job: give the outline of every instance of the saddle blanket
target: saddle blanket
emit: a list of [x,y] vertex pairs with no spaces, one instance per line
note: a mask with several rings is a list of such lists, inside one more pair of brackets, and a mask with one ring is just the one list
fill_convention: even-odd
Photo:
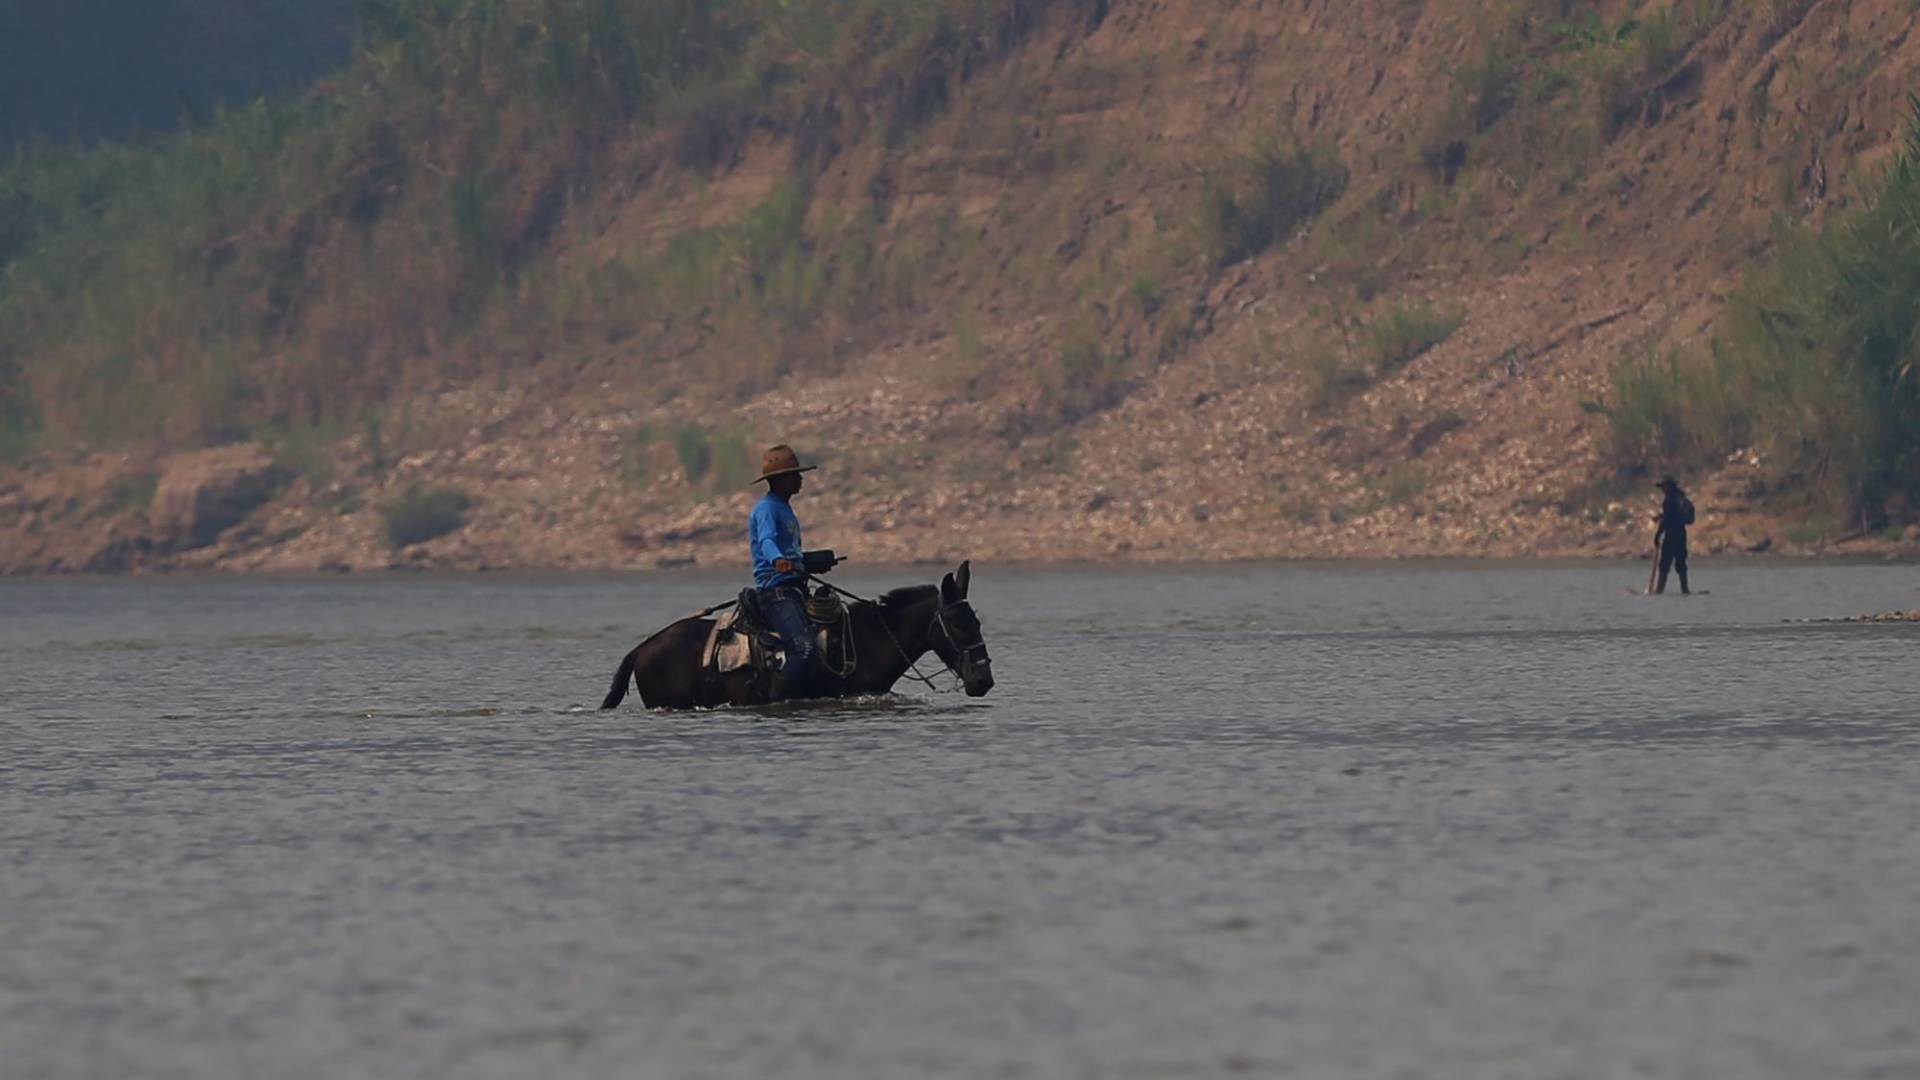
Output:
[[[777,670],[784,663],[784,651],[770,640],[763,639],[754,624],[743,618],[739,607],[734,607],[716,616],[702,654],[702,667],[721,675],[749,667]],[[845,659],[840,635],[830,627],[816,625],[814,629],[819,655],[837,663]]]
[[739,609],[735,606],[716,617],[702,656],[702,667],[723,674],[756,665],[757,659],[763,664],[773,658],[755,656],[762,652],[755,634],[747,627],[739,625],[741,618]]

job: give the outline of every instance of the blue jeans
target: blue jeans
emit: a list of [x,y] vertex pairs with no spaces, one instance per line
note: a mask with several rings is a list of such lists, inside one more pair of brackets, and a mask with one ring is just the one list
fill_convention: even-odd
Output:
[[788,695],[798,695],[811,691],[814,680],[813,662],[816,649],[812,628],[805,612],[805,593],[795,586],[776,586],[759,591],[760,609],[787,647],[784,671]]

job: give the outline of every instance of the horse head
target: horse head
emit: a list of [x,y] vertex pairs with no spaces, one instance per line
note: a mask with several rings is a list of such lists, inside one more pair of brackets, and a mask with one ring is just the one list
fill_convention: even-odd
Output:
[[946,574],[939,585],[941,606],[935,615],[930,631],[930,644],[943,663],[960,678],[966,694],[970,697],[982,697],[994,687],[991,663],[979,619],[967,599],[970,580],[970,562],[963,562],[956,572]]

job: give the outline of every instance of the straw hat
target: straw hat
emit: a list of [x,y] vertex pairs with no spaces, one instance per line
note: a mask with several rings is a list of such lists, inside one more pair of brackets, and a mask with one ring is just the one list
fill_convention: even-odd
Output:
[[778,444],[764,451],[762,462],[762,472],[755,483],[767,480],[775,476],[811,471],[818,466],[801,466],[796,452],[787,444]]

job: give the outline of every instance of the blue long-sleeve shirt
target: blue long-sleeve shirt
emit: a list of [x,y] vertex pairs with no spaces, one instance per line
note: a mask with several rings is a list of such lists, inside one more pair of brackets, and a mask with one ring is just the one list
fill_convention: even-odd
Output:
[[755,587],[763,589],[784,584],[803,584],[800,574],[779,571],[773,566],[776,559],[789,559],[797,568],[802,558],[801,531],[799,521],[787,501],[769,493],[758,500],[751,512],[749,520],[749,537],[753,562]]

